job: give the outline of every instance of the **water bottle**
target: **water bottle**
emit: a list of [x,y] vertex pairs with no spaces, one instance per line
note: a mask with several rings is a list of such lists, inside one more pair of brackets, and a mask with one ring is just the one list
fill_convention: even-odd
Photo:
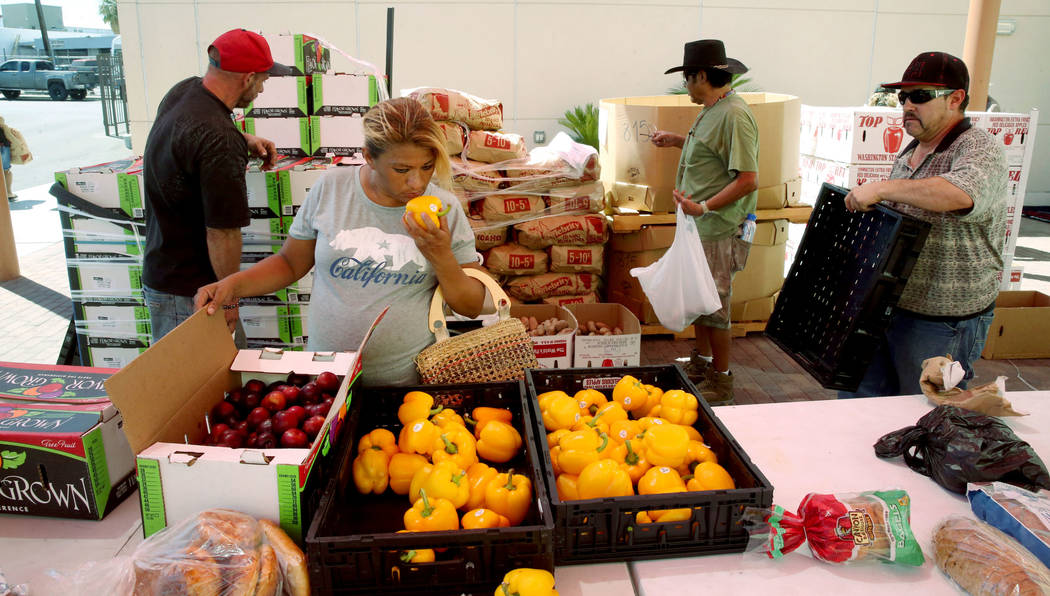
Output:
[[757,217],[754,213],[747,214],[747,216],[741,227],[741,239],[746,242],[751,243],[755,234]]

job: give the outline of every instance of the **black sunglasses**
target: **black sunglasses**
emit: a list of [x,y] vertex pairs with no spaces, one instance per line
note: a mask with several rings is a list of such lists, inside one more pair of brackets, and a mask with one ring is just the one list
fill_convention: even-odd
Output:
[[954,92],[954,89],[940,89],[936,90],[922,89],[910,91],[909,92],[903,91],[898,92],[899,104],[903,106],[908,99],[914,104],[923,104],[928,102],[937,97],[946,96]]

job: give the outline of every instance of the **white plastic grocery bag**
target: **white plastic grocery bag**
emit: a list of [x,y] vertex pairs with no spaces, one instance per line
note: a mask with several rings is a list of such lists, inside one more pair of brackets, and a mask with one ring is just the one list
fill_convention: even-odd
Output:
[[714,312],[720,308],[721,304],[698,233],[694,218],[685,214],[679,205],[677,212],[677,223],[674,240],[665,254],[656,262],[648,266],[630,269],[630,274],[638,279],[661,324],[672,331],[679,332],[689,325],[699,316]]

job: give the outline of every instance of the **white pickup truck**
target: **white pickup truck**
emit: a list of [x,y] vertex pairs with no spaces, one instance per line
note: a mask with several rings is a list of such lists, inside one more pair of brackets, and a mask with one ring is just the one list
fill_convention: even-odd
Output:
[[37,59],[13,59],[0,64],[0,91],[9,101],[18,98],[23,91],[40,91],[47,92],[52,100],[62,101],[70,97],[75,100],[83,100],[96,83],[93,74],[66,70],[56,70],[53,62]]

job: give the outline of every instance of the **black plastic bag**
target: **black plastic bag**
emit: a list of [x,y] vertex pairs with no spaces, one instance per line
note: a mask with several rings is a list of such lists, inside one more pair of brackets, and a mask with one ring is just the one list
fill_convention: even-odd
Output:
[[946,489],[959,494],[965,494],[967,482],[1001,481],[1032,490],[1040,488],[1050,489],[1050,475],[1042,461],[1031,446],[1017,437],[1009,427],[998,419],[950,405],[941,405],[919,419],[916,425],[900,429],[881,437],[874,446],[876,455],[881,458],[890,458],[903,455],[906,464],[913,470],[929,477]]

